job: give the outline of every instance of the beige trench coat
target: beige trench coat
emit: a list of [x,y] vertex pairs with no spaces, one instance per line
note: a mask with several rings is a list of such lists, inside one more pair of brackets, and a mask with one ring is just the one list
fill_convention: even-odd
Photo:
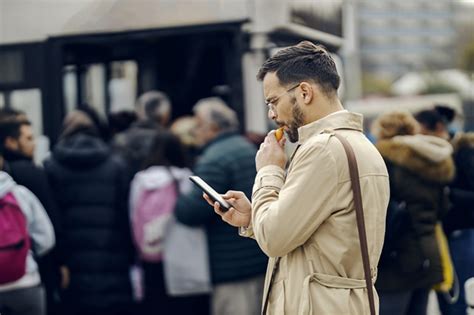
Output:
[[[366,315],[370,313],[362,263],[347,157],[341,143],[327,132],[334,131],[347,138],[354,149],[358,163],[371,268],[373,280],[376,279],[378,261],[382,250],[385,228],[385,219],[389,198],[389,185],[387,169],[382,158],[376,149],[362,133],[362,115],[341,111],[299,128],[299,147],[294,156],[287,172],[276,166],[266,166],[257,173],[252,198],[252,225],[241,234],[255,238],[261,248],[270,258],[265,282],[264,299],[268,293],[269,284],[276,257],[282,257],[269,297],[268,314]],[[378,311],[378,297],[375,292],[376,307]]]

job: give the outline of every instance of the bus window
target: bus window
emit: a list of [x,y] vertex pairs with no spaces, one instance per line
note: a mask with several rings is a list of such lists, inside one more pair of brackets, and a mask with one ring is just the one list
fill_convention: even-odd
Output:
[[63,67],[63,84],[65,111],[66,115],[76,108],[78,102],[77,91],[77,82],[76,67],[71,65]]
[[106,112],[105,88],[105,83],[106,77],[105,72],[105,68],[103,64],[91,64],[78,67],[74,65],[68,65],[63,68],[63,86],[65,110],[66,114],[69,113],[80,105],[86,103],[96,109],[100,115],[104,116]]
[[32,127],[35,135],[39,135],[43,134],[42,108],[41,93],[40,89],[28,89],[24,90],[13,90],[11,93],[11,105],[13,109],[21,111],[25,113],[28,119],[32,123]]
[[3,69],[0,73],[0,84],[17,84],[22,82],[25,80],[24,75],[25,59],[23,51],[16,49],[11,49],[13,50],[0,51],[0,69]]
[[0,108],[1,108],[5,107],[5,103],[3,93],[0,93]]
[[88,104],[97,110],[98,113],[105,117],[106,113],[106,104],[105,93],[106,79],[105,66],[102,64],[91,64],[86,66],[83,76],[81,76],[82,84],[82,98],[83,102]]
[[125,110],[134,111],[134,105],[137,94],[137,79],[138,69],[136,61],[117,61],[111,63],[111,79],[108,83],[108,90],[110,97],[110,112],[116,112]]
[[96,109],[100,115],[104,116],[110,112],[115,112],[123,110],[133,110],[137,92],[137,79],[138,67],[135,61],[116,61],[110,63],[110,75],[107,76],[105,65],[100,63],[84,65],[79,66],[79,71],[76,65],[69,65],[64,67],[63,72],[63,83],[64,99],[66,114],[78,107],[79,103],[86,103]]
[[27,89],[23,90],[15,90],[11,92],[11,108],[24,112],[31,123],[36,140],[36,146],[34,155],[36,164],[41,164],[44,159],[48,156],[49,148],[49,139],[43,135],[42,108],[41,93],[39,89]]

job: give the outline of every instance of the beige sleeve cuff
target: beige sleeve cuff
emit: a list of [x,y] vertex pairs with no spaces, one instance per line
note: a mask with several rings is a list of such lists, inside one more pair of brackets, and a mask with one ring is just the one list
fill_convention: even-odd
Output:
[[253,228],[251,223],[248,227],[240,227],[239,230],[239,235],[243,237],[254,238]]
[[285,171],[281,168],[275,165],[269,165],[260,169],[256,177],[253,188],[253,196],[262,188],[272,188],[279,191],[284,184],[285,176]]

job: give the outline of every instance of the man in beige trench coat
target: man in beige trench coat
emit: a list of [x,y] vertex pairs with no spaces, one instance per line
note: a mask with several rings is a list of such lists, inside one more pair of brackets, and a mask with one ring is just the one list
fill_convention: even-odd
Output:
[[[288,139],[292,142],[297,142],[298,146],[286,171],[287,158],[284,152],[285,138],[277,142],[273,131],[268,134],[256,156],[257,174],[254,185],[251,204],[242,192],[230,191],[222,196],[234,206],[228,212],[221,212],[217,203],[213,204],[215,211],[229,224],[239,227],[242,235],[254,238],[262,249],[270,258],[268,266],[264,292],[264,300],[268,297],[267,314],[366,315],[370,313],[359,242],[355,211],[347,158],[342,144],[331,133],[338,133],[347,139],[354,149],[358,164],[372,278],[376,279],[378,262],[383,245],[386,211],[389,199],[389,182],[386,167],[382,158],[376,149],[362,133],[362,116],[344,110],[337,95],[340,79],[333,60],[323,47],[307,42],[302,42],[297,45],[282,50],[265,62],[259,71],[258,78],[263,81],[264,93],[268,105],[269,117],[285,130]],[[281,257],[279,264],[275,269],[276,257]],[[275,273],[270,291],[271,273]],[[378,310],[378,297],[375,292],[376,309]]]

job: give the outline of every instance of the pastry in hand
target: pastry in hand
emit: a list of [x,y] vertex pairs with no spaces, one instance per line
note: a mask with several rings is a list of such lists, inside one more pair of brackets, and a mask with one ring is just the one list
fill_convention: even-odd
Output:
[[283,127],[279,128],[278,128],[275,133],[276,140],[279,142],[282,138],[284,134]]

